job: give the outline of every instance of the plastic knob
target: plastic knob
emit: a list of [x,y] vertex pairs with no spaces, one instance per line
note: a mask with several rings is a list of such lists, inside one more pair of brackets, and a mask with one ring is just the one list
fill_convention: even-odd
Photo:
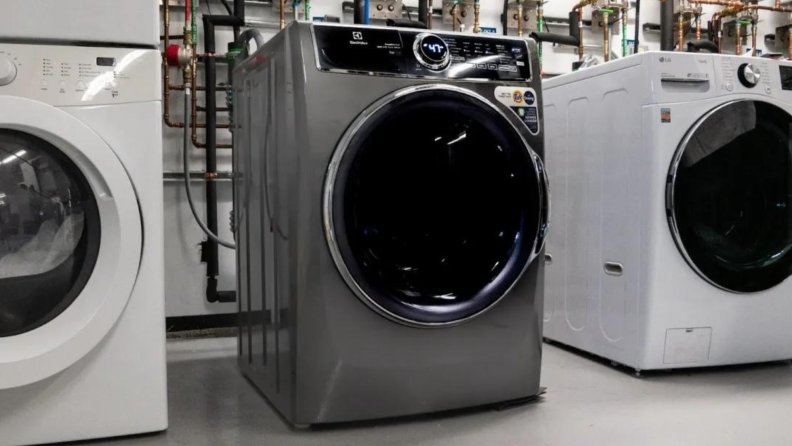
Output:
[[741,84],[748,88],[752,88],[756,86],[761,80],[761,71],[757,67],[750,63],[745,63],[738,67],[738,77]]
[[16,78],[17,74],[17,70],[16,66],[8,57],[4,56],[0,56],[0,86],[4,86],[10,84]]

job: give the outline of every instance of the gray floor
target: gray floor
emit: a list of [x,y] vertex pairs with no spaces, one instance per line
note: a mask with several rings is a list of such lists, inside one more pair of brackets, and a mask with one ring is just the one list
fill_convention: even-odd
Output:
[[548,391],[539,402],[503,411],[488,410],[307,431],[293,430],[286,426],[261,397],[238,372],[235,365],[235,338],[169,341],[169,371],[171,426],[167,433],[91,444],[115,446],[150,445],[413,445],[664,445],[792,445],[792,366],[779,363],[748,367],[721,368],[691,372],[657,373],[638,379],[609,365],[554,346],[546,345],[542,380]]

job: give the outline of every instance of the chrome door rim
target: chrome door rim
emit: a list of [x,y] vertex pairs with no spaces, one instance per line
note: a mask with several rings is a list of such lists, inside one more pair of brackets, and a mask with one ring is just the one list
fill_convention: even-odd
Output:
[[[323,218],[325,236],[333,260],[339,272],[346,283],[359,299],[370,308],[385,317],[401,324],[419,328],[438,328],[458,325],[484,314],[498,304],[513,288],[520,280],[526,271],[538,256],[544,246],[547,225],[550,211],[549,186],[540,157],[533,151],[518,128],[508,119],[507,115],[492,102],[480,95],[467,89],[451,85],[441,84],[427,84],[418,86],[407,87],[393,92],[381,98],[363,111],[351,124],[337,144],[328,167],[323,194]],[[475,99],[498,113],[515,131],[532,161],[538,184],[538,200],[540,210],[545,209],[545,214],[539,216],[540,220],[529,255],[528,260],[516,278],[504,293],[483,310],[461,319],[445,322],[418,322],[395,314],[385,309],[366,293],[352,275],[341,253],[335,233],[333,214],[333,197],[339,167],[349,147],[350,143],[368,120],[383,108],[394,101],[408,95],[428,91],[448,91],[462,94]]]

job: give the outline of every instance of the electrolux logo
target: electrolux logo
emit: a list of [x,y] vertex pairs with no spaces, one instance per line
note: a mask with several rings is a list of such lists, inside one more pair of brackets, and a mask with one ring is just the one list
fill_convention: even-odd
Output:
[[352,33],[353,35],[353,39],[356,40],[363,40],[362,32],[356,31]]

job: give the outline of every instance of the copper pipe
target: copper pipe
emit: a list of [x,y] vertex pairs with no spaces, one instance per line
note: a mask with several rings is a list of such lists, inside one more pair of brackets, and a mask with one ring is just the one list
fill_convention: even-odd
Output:
[[280,0],[280,14],[279,18],[280,30],[281,30],[285,29],[286,25],[285,14],[285,8],[286,4],[285,0]]
[[583,59],[584,46],[583,43],[583,31],[582,6],[577,8],[578,10],[578,20],[579,18],[578,27],[578,40],[579,40],[578,44],[578,48],[579,60],[582,61]]
[[735,43],[736,47],[735,54],[737,55],[741,55],[742,51],[742,45],[741,43],[742,37],[741,33],[742,29],[742,25],[739,20],[734,19],[736,23],[735,30],[735,34],[736,38]]
[[609,61],[610,51],[610,44],[609,35],[610,29],[608,25],[609,19],[609,13],[605,12],[602,12],[603,24],[603,47],[604,61],[607,62]]
[[708,0],[687,0],[692,4],[698,4],[715,5],[727,7],[739,7],[746,6],[742,2],[738,1],[730,1]]
[[458,18],[458,1],[454,0],[452,7],[452,31],[456,32],[458,29],[457,30]]
[[593,0],[580,0],[576,5],[572,7],[572,10],[579,9],[581,13],[582,12],[582,8],[586,6],[591,4]]
[[757,35],[758,31],[757,22],[753,20],[752,25],[752,57],[756,57],[757,45]]
[[680,52],[684,51],[684,16],[681,11],[678,15],[677,28],[678,26],[678,46],[677,51]]
[[775,3],[775,8],[781,8],[781,0],[776,0]]
[[517,6],[517,33],[518,37],[522,37],[523,33],[523,8],[522,1],[520,0],[516,0]]
[[474,4],[474,20],[473,33],[481,33],[480,22],[480,0],[476,0]]
[[788,38],[788,51],[789,55],[788,56],[788,60],[792,60],[792,28],[791,26],[788,30],[787,34]]
[[701,40],[701,18],[700,14],[696,14],[696,40],[699,41]]

